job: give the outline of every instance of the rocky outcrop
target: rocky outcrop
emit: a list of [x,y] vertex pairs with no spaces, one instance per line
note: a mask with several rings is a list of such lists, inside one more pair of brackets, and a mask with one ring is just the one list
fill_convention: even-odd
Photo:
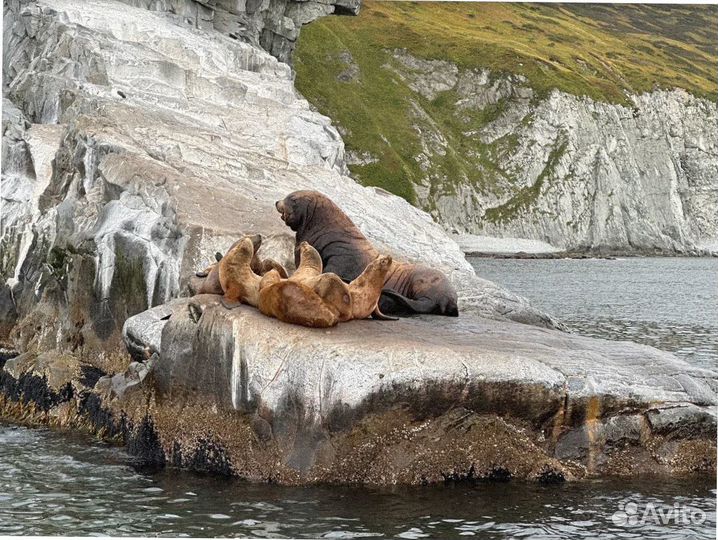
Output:
[[159,13],[111,1],[73,2],[63,0],[5,3],[3,140],[2,227],[0,234],[0,310],[4,333],[20,351],[61,349],[89,354],[119,350],[121,325],[130,316],[183,294],[189,277],[244,232],[264,234],[263,253],[291,266],[293,237],[274,208],[274,201],[297,189],[318,189],[336,201],[380,249],[402,259],[423,260],[446,271],[460,291],[462,310],[553,327],[556,321],[530,307],[526,301],[476,276],[458,247],[429,216],[389,193],[360,186],[346,175],[343,141],[328,119],[311,110],[294,89],[292,68],[255,46]]
[[[538,240],[566,250],[629,252],[702,253],[714,251],[718,242],[718,137],[716,104],[678,89],[627,96],[628,105],[603,103],[553,90],[547,97],[537,96],[523,76],[494,74],[486,70],[461,70],[447,61],[419,59],[400,49],[392,54],[393,61],[384,66],[388,75],[397,74],[417,97],[410,108],[422,151],[414,157],[425,174],[415,189],[419,205],[430,211],[435,219],[457,233]],[[420,96],[427,100],[444,99],[446,112],[466,128],[460,133],[448,133],[422,109]],[[447,153],[458,152],[466,163],[450,178],[437,165]],[[451,147],[451,141],[459,139],[464,150]],[[475,173],[471,179],[463,170]]]
[[[715,376],[648,347],[580,338],[550,328],[558,324],[514,295],[476,276],[456,244],[426,213],[381,190],[361,187],[346,175],[343,142],[329,120],[315,112],[295,93],[291,68],[255,46],[171,16],[108,0],[5,2],[2,218],[0,237],[0,311],[4,334],[20,354],[0,352],[0,416],[85,429],[122,442],[146,465],[179,467],[284,483],[328,482],[376,484],[519,478],[548,482],[597,474],[675,473],[715,471]],[[379,248],[398,258],[424,261],[447,272],[459,292],[461,318],[419,317],[395,322],[355,321],[327,331],[288,326],[245,307],[227,311],[212,295],[181,299],[191,275],[243,233],[263,233],[262,255],[291,266],[293,238],[273,207],[274,201],[301,188],[320,190],[336,201]],[[147,7],[181,5],[156,2]]]
[[128,319],[124,327],[125,342],[135,358],[124,373],[104,376],[73,355],[26,353],[7,361],[0,373],[0,412],[30,421],[85,428],[123,442],[141,465],[176,467],[288,484],[324,483],[419,484],[452,481],[506,481],[512,478],[551,483],[597,476],[653,474],[715,474],[716,394],[718,375],[646,346],[587,338],[510,322],[498,322],[469,315],[457,318],[423,316],[397,321],[353,321],[328,330],[294,326],[272,319],[245,305],[228,311],[215,295],[200,295],[153,308]]
[[181,24],[186,24],[205,30],[214,30],[231,38],[243,41],[264,49],[281,61],[289,63],[302,26],[316,19],[333,13],[341,15],[357,15],[360,9],[360,0],[120,0],[130,5],[168,14],[172,19]]
[[[495,322],[471,316],[452,318],[424,316],[392,322],[354,321],[333,329],[316,331],[270,320],[251,307],[226,310],[213,295],[202,295],[134,316],[124,325],[128,338],[136,344],[138,334],[152,326],[152,336],[146,336],[148,350],[160,356],[152,371],[157,403],[188,404],[197,399],[213,408],[218,418],[241,412],[249,416],[258,437],[273,447],[282,464],[277,480],[383,483],[416,483],[441,481],[444,475],[467,474],[473,468],[479,477],[500,469],[515,477],[542,480],[549,474],[573,478],[589,475],[688,470],[704,460],[707,471],[713,466],[717,373],[691,366],[669,354],[645,346],[585,338],[513,323]],[[199,430],[179,412],[179,426],[154,422],[164,449],[170,456],[174,447],[189,443],[173,433]],[[242,465],[230,443],[210,427],[200,437],[218,442],[232,463]]]

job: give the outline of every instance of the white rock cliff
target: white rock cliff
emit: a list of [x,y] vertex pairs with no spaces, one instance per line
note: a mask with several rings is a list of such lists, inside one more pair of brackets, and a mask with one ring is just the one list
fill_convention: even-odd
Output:
[[526,301],[476,276],[458,247],[428,215],[395,196],[359,185],[346,175],[343,142],[329,119],[311,110],[294,88],[292,69],[258,47],[168,15],[110,1],[74,2],[63,0],[5,3],[2,212],[0,303],[5,334],[12,326],[17,347],[42,349],[89,347],[118,342],[121,323],[129,316],[180,295],[189,276],[212,260],[215,250],[224,251],[239,234],[259,232],[265,236],[264,252],[291,265],[292,233],[280,220],[273,203],[295,189],[319,189],[338,203],[379,248],[402,258],[425,261],[446,271],[459,289],[463,311],[548,326],[557,324],[549,317],[531,308]]
[[[487,148],[484,155],[466,156],[467,162],[484,177],[479,186],[466,178],[448,178],[435,174],[429,165],[416,192],[421,206],[431,211],[436,220],[457,233],[538,240],[568,250],[599,250],[636,252],[714,252],[718,246],[718,117],[715,104],[679,89],[627,96],[632,106],[603,103],[553,90],[546,98],[538,98],[523,76],[502,76],[483,70],[461,70],[447,61],[417,59],[401,49],[393,52],[393,63],[384,67],[399,75],[414,92],[430,100],[447,91],[455,92],[454,113],[458,116],[491,110],[492,120],[478,130],[464,132],[463,136]],[[422,139],[423,153],[415,157],[419,163],[431,163],[433,159],[446,153],[446,137],[415,102],[415,125]],[[492,161],[490,169],[483,166],[482,160]]]

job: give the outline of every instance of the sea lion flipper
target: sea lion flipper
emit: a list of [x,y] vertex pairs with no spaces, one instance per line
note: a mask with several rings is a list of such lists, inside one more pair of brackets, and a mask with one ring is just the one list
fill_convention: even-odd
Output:
[[399,309],[403,308],[410,312],[421,314],[432,313],[435,307],[435,302],[428,298],[423,298],[419,300],[411,299],[394,291],[394,290],[386,288],[382,290],[382,297],[388,297]]
[[223,296],[220,302],[226,309],[231,310],[236,308],[242,305],[242,303],[238,301],[234,302],[228,302]]
[[378,305],[377,306],[371,315],[373,319],[379,320],[390,321],[395,321],[399,320],[399,317],[396,317],[388,316],[382,313]]

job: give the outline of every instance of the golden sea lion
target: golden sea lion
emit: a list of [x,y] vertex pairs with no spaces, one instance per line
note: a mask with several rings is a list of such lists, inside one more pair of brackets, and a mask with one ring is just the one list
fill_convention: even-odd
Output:
[[[219,263],[223,257],[218,251],[215,255],[217,262],[209,266],[205,269],[196,273],[195,276],[199,278],[205,278],[198,285],[194,286],[195,294],[224,294],[219,279]],[[257,254],[262,242],[262,237],[258,234],[249,236],[253,245],[254,253],[249,267],[258,275],[262,276],[272,269],[277,270],[280,276],[284,278],[289,276],[282,265],[272,259],[259,259]],[[229,248],[228,252],[235,248],[242,239],[233,243]]]
[[298,259],[295,272],[288,278],[295,281],[301,281],[305,279],[315,277],[321,274],[323,270],[322,260],[320,254],[308,242],[301,242],[297,248],[297,253]]
[[378,305],[384,283],[386,276],[392,265],[392,260],[391,256],[385,255],[380,255],[372,261],[358,277],[349,284],[348,288],[352,301],[352,319],[364,319],[371,315],[378,319],[389,320],[396,320],[383,314]]
[[315,292],[309,287],[300,282],[287,279],[281,279],[276,271],[272,271],[263,278],[264,284],[259,293],[258,309],[266,315],[288,323],[317,328],[326,328],[334,326],[339,322],[339,318]]
[[340,277],[332,273],[324,273],[317,276],[306,278],[300,282],[309,287],[324,301],[328,308],[336,314],[340,322],[351,320],[353,317],[352,297],[348,285],[342,281]]
[[223,300],[223,305],[230,309],[242,303],[257,307],[259,300],[259,288],[261,277],[252,271],[250,264],[254,253],[253,243],[251,237],[244,237],[231,248],[218,264],[218,276],[221,289],[224,293]]
[[351,296],[347,285],[334,273],[322,273],[323,265],[319,254],[309,243],[303,242],[298,247],[299,261],[296,271],[290,276],[288,280],[299,282],[313,290],[337,316],[340,321],[350,320],[352,316]]

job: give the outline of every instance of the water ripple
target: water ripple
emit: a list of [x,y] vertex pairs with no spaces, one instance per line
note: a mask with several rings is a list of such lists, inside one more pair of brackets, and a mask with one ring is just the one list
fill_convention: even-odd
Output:
[[[249,484],[217,478],[165,472],[151,476],[135,472],[123,451],[74,434],[0,424],[0,535],[157,536],[296,538],[348,538],[383,537],[410,538],[532,538],[545,539],[714,538],[716,490],[710,479],[657,479],[585,481],[549,487],[517,483],[463,487],[409,488],[377,490],[336,487],[296,488]],[[674,259],[611,261],[481,261],[475,262],[479,274],[509,286],[548,311],[562,316],[574,330],[587,335],[640,342],[674,352],[699,366],[714,367],[718,357],[718,310],[705,308],[715,301],[716,260]],[[615,521],[617,513],[628,502],[642,509],[650,504],[666,510],[677,504],[703,512],[704,522],[687,524],[649,522],[636,526]]]
[[[708,481],[689,480],[593,481],[550,487],[516,483],[470,487],[409,488],[377,490],[337,487],[296,488],[249,484],[237,481],[168,472],[148,476],[135,472],[122,451],[72,434],[0,424],[0,520],[0,534],[46,535],[187,536],[199,537],[322,538],[455,538],[475,536],[483,538],[653,538],[668,539],[684,533],[697,538],[710,538],[715,524],[715,492]],[[610,519],[623,499],[669,507],[676,503],[699,509],[707,515],[704,524],[686,526],[649,524],[636,529],[616,526]]]

